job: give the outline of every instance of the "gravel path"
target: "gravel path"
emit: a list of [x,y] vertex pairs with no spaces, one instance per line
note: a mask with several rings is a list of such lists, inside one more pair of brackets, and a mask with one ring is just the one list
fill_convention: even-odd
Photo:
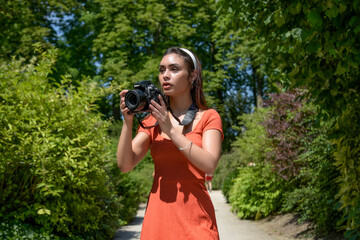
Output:
[[[227,204],[225,199],[221,192],[222,191],[212,191],[210,194],[215,208],[215,212],[221,240],[276,240],[276,238],[272,237],[257,226],[254,222],[245,220],[241,220],[231,213],[229,204]],[[140,236],[141,227],[145,210],[145,204],[141,204],[139,208],[137,215],[132,223],[119,229],[114,238],[114,240],[139,240]]]

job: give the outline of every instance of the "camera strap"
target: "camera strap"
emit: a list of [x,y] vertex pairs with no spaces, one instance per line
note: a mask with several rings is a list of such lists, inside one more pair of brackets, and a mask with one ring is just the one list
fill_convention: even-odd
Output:
[[185,126],[191,123],[195,118],[196,114],[198,111],[198,110],[197,106],[193,103],[192,103],[185,115],[184,119],[181,122],[180,119],[176,116],[174,115],[171,108],[170,107],[168,108],[171,113],[175,119],[179,122],[179,125],[181,125]]
[[150,129],[158,125],[158,123],[157,121],[154,125],[150,126],[144,126],[141,119],[135,114],[136,117],[140,125],[143,129]]
[[[181,122],[180,119],[176,116],[175,116],[171,108],[169,106],[168,109],[172,115],[179,123],[179,125],[181,125],[185,126],[191,123],[195,118],[196,114],[198,111],[198,110],[197,106],[193,103],[192,103],[185,115],[184,119]],[[158,122],[155,123],[155,125],[149,126],[144,126],[142,123],[141,119],[136,115],[135,115],[141,127],[145,129],[149,129],[154,127],[158,125]]]

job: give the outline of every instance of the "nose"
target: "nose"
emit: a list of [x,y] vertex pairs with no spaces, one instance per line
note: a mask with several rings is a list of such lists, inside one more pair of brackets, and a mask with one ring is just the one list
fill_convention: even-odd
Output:
[[167,69],[163,72],[163,79],[165,80],[169,80],[170,78],[170,71],[171,70]]

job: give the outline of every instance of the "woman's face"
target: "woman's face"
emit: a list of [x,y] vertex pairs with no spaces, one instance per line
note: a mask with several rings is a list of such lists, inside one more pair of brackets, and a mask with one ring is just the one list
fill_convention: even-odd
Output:
[[159,70],[159,80],[163,90],[164,94],[170,96],[177,96],[185,94],[190,91],[191,83],[191,78],[188,71],[188,67],[184,59],[177,54],[173,53],[171,54],[165,55],[160,63]]

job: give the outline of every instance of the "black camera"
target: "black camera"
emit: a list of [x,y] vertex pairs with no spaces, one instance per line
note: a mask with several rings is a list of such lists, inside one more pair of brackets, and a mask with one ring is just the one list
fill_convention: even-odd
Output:
[[161,91],[150,81],[141,81],[135,84],[134,85],[134,90],[131,90],[126,93],[125,98],[125,103],[127,108],[133,113],[144,112],[148,110],[149,110],[150,101],[153,100],[160,104],[160,102],[158,96],[161,95],[165,102],[165,99]]

